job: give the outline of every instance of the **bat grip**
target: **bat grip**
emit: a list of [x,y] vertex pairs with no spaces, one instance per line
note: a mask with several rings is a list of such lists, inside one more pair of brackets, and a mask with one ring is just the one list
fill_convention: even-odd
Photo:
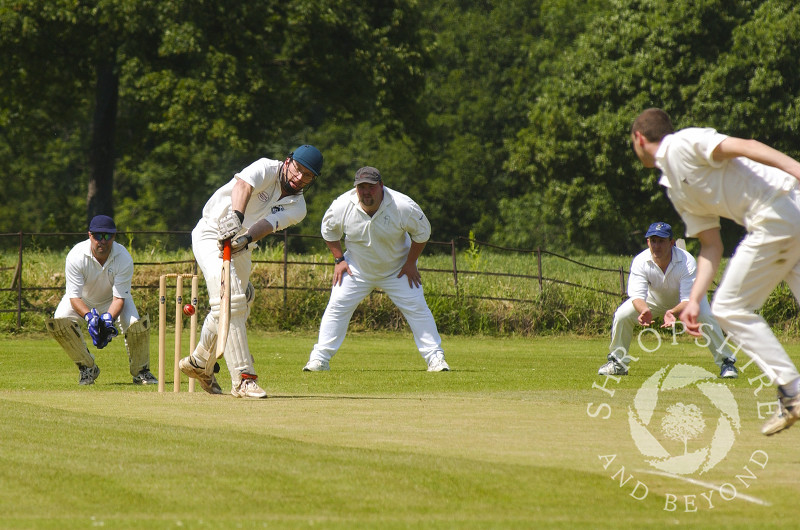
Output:
[[223,250],[222,252],[224,261],[230,261],[231,259],[231,241],[232,240],[228,239],[224,241],[223,242]]

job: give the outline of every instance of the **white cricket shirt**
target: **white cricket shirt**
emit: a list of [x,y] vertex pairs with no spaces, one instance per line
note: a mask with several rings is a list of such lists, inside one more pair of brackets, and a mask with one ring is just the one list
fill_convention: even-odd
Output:
[[628,285],[628,296],[632,299],[653,300],[659,307],[673,307],[681,301],[688,300],[696,274],[696,261],[691,254],[677,247],[672,247],[672,259],[665,272],[653,261],[651,252],[649,248],[637,255],[632,261]]
[[335,199],[323,217],[321,229],[321,234],[326,241],[340,241],[344,235],[347,262],[356,268],[359,273],[368,278],[385,278],[397,274],[407,258],[411,242],[424,243],[429,239],[431,232],[430,223],[419,206],[408,196],[390,189],[384,185],[384,193],[382,203],[372,218],[361,208],[355,187]]
[[220,219],[230,211],[232,191],[237,179],[241,179],[254,187],[246,208],[243,226],[248,227],[262,219],[266,219],[276,232],[302,221],[306,215],[306,204],[302,193],[280,198],[282,192],[279,179],[279,172],[282,162],[265,158],[261,158],[234,175],[230,181],[216,191],[204,206],[202,215],[208,226],[216,230]]
[[91,252],[91,243],[88,239],[74,246],[67,255],[65,268],[66,286],[66,297],[71,298],[82,298],[89,307],[101,306],[110,302],[113,297],[124,298],[130,298],[132,278],[134,265],[132,257],[124,246],[114,241],[111,252],[104,265],[100,265]]
[[780,195],[789,193],[797,184],[797,180],[782,170],[741,157],[718,162],[713,160],[712,152],[727,137],[711,128],[687,128],[664,137],[655,156],[655,166],[663,172],[659,183],[665,187],[674,206],[686,224],[686,236],[695,236],[702,231],[720,227],[719,218],[724,217],[733,220],[748,229],[757,221],[759,209]]

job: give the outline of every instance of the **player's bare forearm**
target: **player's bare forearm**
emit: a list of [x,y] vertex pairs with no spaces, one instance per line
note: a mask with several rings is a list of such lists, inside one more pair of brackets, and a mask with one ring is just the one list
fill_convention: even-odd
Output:
[[403,265],[397,277],[406,276],[410,287],[419,287],[421,284],[421,276],[417,267],[417,261],[423,250],[426,245],[426,242],[420,243],[412,241],[406,261]]
[[78,314],[82,316],[91,311],[91,308],[87,306],[87,305],[82,299],[78,297],[79,298],[70,298],[70,303],[72,307]]
[[125,301],[123,298],[114,297],[112,302],[108,309],[108,313],[110,313],[115,320],[122,311]]
[[699,233],[697,236],[701,244],[701,249],[697,258],[696,278],[690,296],[690,300],[698,304],[706,295],[715,277],[720,264],[724,248],[721,238],[719,228],[714,228]]
[[253,189],[251,185],[241,179],[237,179],[232,192],[231,199],[232,209],[244,213],[251,196]]
[[637,320],[641,325],[645,326],[649,326],[652,322],[652,314],[650,309],[644,299],[637,298],[633,298],[632,303],[634,307],[638,314]]
[[[334,266],[333,285],[341,285],[343,279],[344,273],[350,274],[350,269],[348,264],[346,261],[342,261]],[[344,252],[342,248],[340,240],[332,241],[325,241],[325,242],[335,259],[343,257]]]
[[717,161],[738,157],[745,157],[757,162],[780,169],[790,174],[800,181],[800,162],[799,162],[786,154],[756,140],[730,137],[722,141],[715,149],[711,155]]

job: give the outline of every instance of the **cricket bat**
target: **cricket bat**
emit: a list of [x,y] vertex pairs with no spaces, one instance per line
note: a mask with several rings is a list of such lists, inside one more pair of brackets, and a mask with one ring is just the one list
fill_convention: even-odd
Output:
[[216,351],[216,355],[215,359],[208,359],[205,369],[206,375],[213,375],[215,361],[223,356],[229,332],[231,305],[231,239],[223,241],[223,260],[220,278],[220,302],[218,320],[218,327]]

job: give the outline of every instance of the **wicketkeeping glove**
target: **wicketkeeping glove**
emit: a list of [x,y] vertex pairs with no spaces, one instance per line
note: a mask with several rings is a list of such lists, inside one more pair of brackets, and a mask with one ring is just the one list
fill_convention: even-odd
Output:
[[242,222],[245,215],[241,212],[231,210],[224,217],[219,220],[218,230],[219,232],[219,240],[224,241],[232,238],[242,230]]
[[93,342],[94,346],[100,349],[104,348],[108,342],[108,332],[105,326],[102,322],[100,316],[94,307],[90,312],[87,312],[84,316],[88,326],[88,330]]
[[108,312],[101,315],[101,320],[108,333],[108,338],[107,342],[109,342],[118,335],[118,331],[114,325],[114,319],[112,315]]

